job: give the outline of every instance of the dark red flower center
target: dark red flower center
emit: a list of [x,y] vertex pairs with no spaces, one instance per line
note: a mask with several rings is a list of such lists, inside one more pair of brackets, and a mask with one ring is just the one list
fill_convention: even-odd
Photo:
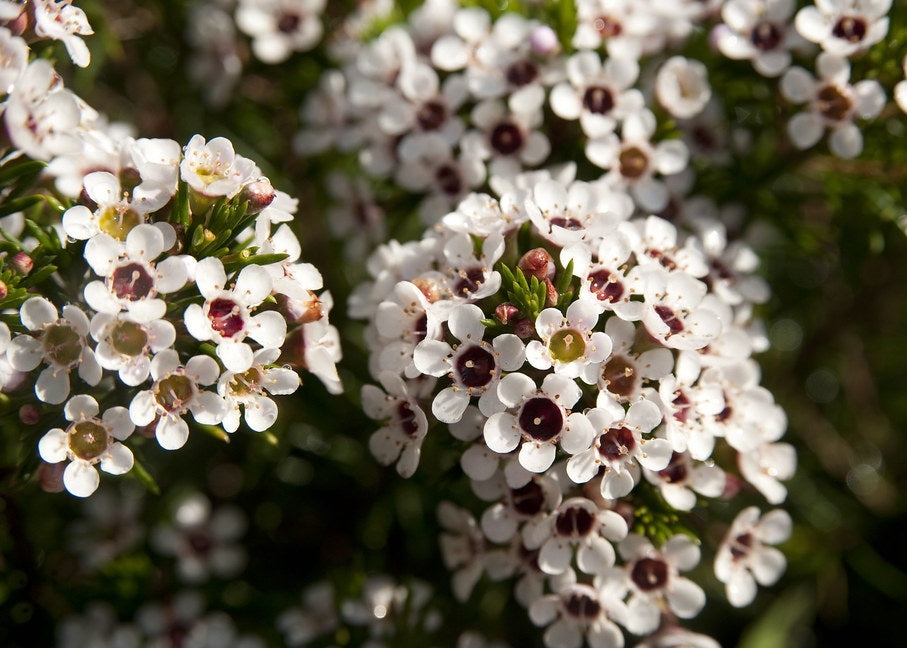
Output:
[[480,388],[488,384],[493,378],[496,366],[493,355],[486,350],[479,346],[472,346],[458,355],[455,365],[456,375],[461,384],[469,388]]
[[537,441],[549,441],[560,433],[563,427],[563,415],[560,407],[547,397],[535,397],[526,401],[519,416],[519,424],[524,433]]

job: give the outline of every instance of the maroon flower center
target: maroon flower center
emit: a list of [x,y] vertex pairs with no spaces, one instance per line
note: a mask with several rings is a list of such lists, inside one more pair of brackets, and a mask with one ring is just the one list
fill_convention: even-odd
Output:
[[688,477],[688,471],[686,461],[682,453],[673,452],[671,458],[667,467],[658,473],[665,482],[674,484],[687,482]]
[[455,168],[449,165],[444,165],[437,170],[435,177],[439,187],[442,191],[449,195],[458,195],[462,190],[463,183],[459,173]]
[[276,24],[278,31],[285,34],[291,34],[297,31],[302,21],[301,16],[295,13],[289,12],[284,12],[279,17]]
[[520,150],[524,143],[523,135],[520,129],[514,124],[510,122],[502,122],[494,127],[491,134],[490,141],[493,148],[502,155],[510,155]]
[[526,401],[519,416],[519,424],[523,432],[537,441],[549,441],[561,432],[563,425],[563,415],[559,406],[550,399],[545,397],[535,397]]
[[668,580],[668,566],[664,561],[650,558],[642,558],[635,563],[631,572],[631,578],[635,585],[641,590],[647,592],[664,588]]
[[633,394],[636,385],[635,366],[626,358],[622,356],[614,356],[605,366],[603,374],[607,390],[616,395],[624,398],[628,398]]
[[662,305],[658,305],[654,307],[656,313],[670,330],[670,336],[679,333],[684,330],[683,323],[678,318],[674,311],[669,307]]
[[478,267],[460,272],[460,279],[456,284],[453,292],[457,295],[467,295],[475,292],[484,284],[485,274],[481,267]]
[[634,435],[629,429],[622,427],[618,429],[610,429],[600,437],[597,446],[599,454],[608,461],[615,462],[625,459],[632,453],[636,446]]
[[822,87],[816,94],[816,108],[823,117],[832,121],[845,121],[850,114],[853,104],[852,100],[837,87],[833,85],[829,84]]
[[212,328],[225,338],[230,338],[238,334],[243,331],[245,323],[242,314],[242,307],[233,300],[224,298],[216,298],[209,303],[208,308],[208,315]]
[[472,346],[457,357],[455,365],[457,377],[461,384],[469,388],[480,388],[488,384],[493,378],[496,366],[493,355],[486,350],[479,346]]
[[590,291],[601,301],[613,302],[620,299],[624,294],[625,290],[623,285],[618,279],[619,275],[607,269],[601,269],[594,272],[589,275],[590,283]]
[[446,109],[444,105],[437,101],[428,101],[422,105],[417,114],[417,121],[422,129],[428,131],[437,129],[444,123],[446,116]]
[[606,114],[612,110],[615,105],[614,96],[610,89],[599,86],[587,87],[583,97],[583,104],[586,109],[593,113],[602,114]]
[[398,425],[403,432],[409,436],[415,437],[419,431],[419,427],[417,422],[415,413],[406,401],[398,403],[397,411]]
[[420,342],[426,338],[427,334],[427,324],[428,322],[427,313],[422,313],[420,317],[414,322],[413,329],[413,337],[416,342]]
[[514,509],[519,513],[526,516],[532,516],[538,514],[542,509],[545,502],[545,496],[541,486],[534,481],[530,481],[525,486],[511,490],[511,498]]
[[732,556],[736,561],[748,555],[753,547],[754,542],[754,538],[752,534],[748,532],[736,536],[729,544],[729,548]]
[[117,267],[112,274],[110,280],[111,291],[120,299],[134,301],[146,298],[150,295],[154,286],[154,280],[143,265],[134,262]]
[[631,146],[620,153],[619,158],[619,165],[620,173],[625,177],[631,179],[636,179],[643,175],[648,167],[649,162],[647,154],[639,148],[635,146]]
[[647,248],[645,251],[648,256],[658,261],[661,266],[669,270],[674,270],[677,268],[677,264],[672,257],[665,253],[664,251],[653,248]]
[[595,521],[594,515],[584,508],[580,507],[571,507],[559,513],[555,521],[555,529],[558,534],[565,537],[583,537],[587,535],[592,531]]
[[582,592],[571,592],[564,603],[564,608],[569,615],[577,619],[592,620],[598,617],[601,611],[601,605],[597,600]]
[[532,61],[524,59],[515,62],[509,65],[505,73],[506,79],[511,85],[519,87],[524,86],[535,80],[538,75],[538,68]]
[[691,407],[691,402],[684,392],[678,389],[675,393],[675,397],[672,402],[672,406],[674,411],[673,416],[680,424],[685,424]]
[[835,37],[845,40],[851,43],[858,43],[864,38],[867,32],[867,25],[865,20],[859,17],[847,16],[843,16],[838,21],[833,28],[832,32]]
[[772,23],[764,20],[757,23],[753,28],[751,34],[751,41],[756,48],[762,51],[766,51],[774,49],[779,45],[782,38],[782,34],[778,27]]
[[573,231],[577,231],[583,228],[583,225],[581,221],[572,217],[563,217],[559,216],[548,219],[551,226],[556,226]]

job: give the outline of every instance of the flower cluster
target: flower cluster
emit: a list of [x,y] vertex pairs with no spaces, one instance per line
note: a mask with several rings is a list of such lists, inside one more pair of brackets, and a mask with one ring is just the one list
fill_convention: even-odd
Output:
[[136,139],[102,127],[98,114],[64,87],[46,59],[26,63],[30,52],[23,39],[0,27],[9,84],[3,117],[8,138],[19,153],[3,159],[6,176],[26,178],[33,162],[15,159],[22,154],[47,163],[45,169],[64,199],[53,199],[54,212],[49,214],[31,197],[4,230],[2,306],[18,313],[2,326],[3,389],[25,404],[37,398],[44,406],[26,405],[19,415],[30,424],[66,418],[43,437],[37,447],[43,460],[52,464],[67,462],[61,482],[73,495],[88,496],[99,486],[97,467],[114,475],[131,470],[135,457],[125,442],[137,426],[171,451],[185,445],[189,434],[188,414],[197,424],[237,431],[242,418],[250,429],[263,432],[273,425],[279,412],[272,396],[292,394],[300,383],[298,368],[314,373],[335,393],[341,389],[335,366],[340,354],[338,335],[327,319],[332,303],[317,268],[301,260],[301,245],[290,226],[298,201],[273,187],[254,162],[236,153],[229,139],[195,136],[184,146],[170,139]]

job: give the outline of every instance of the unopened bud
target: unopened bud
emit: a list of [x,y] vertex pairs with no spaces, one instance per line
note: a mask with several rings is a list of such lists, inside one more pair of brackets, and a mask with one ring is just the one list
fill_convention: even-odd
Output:
[[497,306],[495,310],[495,319],[503,325],[508,325],[514,322],[522,316],[518,308],[510,303],[506,302]]
[[276,197],[276,193],[268,178],[262,178],[244,186],[241,191],[239,197],[241,201],[248,201],[249,204],[247,213],[251,215],[257,214],[270,205]]
[[545,279],[546,289],[546,305],[549,307],[556,307],[559,297],[555,287],[550,279]]
[[441,297],[441,288],[438,282],[434,279],[418,277],[412,280],[412,282],[422,293],[430,303],[436,303]]
[[19,418],[22,423],[29,426],[37,424],[40,420],[40,411],[34,404],[25,404],[18,410]]
[[519,268],[526,277],[535,277],[540,280],[548,279],[554,275],[555,267],[553,260],[549,252],[543,248],[536,248],[523,255],[518,264]]
[[0,281],[0,300],[1,300],[7,297],[8,293],[8,288],[6,284],[6,283],[1,280]]
[[560,50],[560,44],[557,35],[553,29],[546,25],[541,25],[536,27],[531,31],[529,40],[531,49],[533,53],[543,56],[557,54]]
[[17,252],[10,260],[10,264],[19,274],[27,275],[34,269],[34,262],[30,256],[24,252]]
[[514,324],[514,333],[522,339],[527,339],[533,337],[535,334],[535,325],[533,321],[525,317]]
[[62,461],[54,464],[43,462],[39,465],[37,472],[37,478],[39,486],[43,491],[50,493],[62,492],[64,490],[63,477],[63,473],[68,462]]
[[722,499],[729,500],[735,497],[741,489],[742,485],[740,478],[726,472],[724,489],[720,497]]

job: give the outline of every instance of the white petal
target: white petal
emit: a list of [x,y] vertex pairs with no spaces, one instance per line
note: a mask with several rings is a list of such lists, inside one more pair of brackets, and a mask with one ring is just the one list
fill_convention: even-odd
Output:
[[441,391],[435,398],[432,403],[432,412],[437,419],[443,423],[455,423],[461,419],[470,399],[468,393],[464,390],[455,390],[452,386]]
[[801,112],[791,118],[787,126],[787,131],[794,145],[801,149],[805,149],[814,145],[822,136],[824,132],[824,125],[821,118],[817,115],[813,113]]
[[70,493],[79,497],[88,497],[96,490],[99,484],[99,476],[97,470],[92,466],[80,461],[73,461],[66,466],[63,475],[63,481],[66,488]]
[[50,301],[41,297],[32,297],[23,304],[20,309],[20,317],[22,324],[26,326],[30,331],[36,331],[42,329],[45,324],[49,324],[58,320],[58,311]]
[[278,413],[277,405],[270,398],[264,397],[256,397],[245,404],[244,408],[245,414],[245,420],[247,424],[252,430],[259,431],[263,431],[269,428],[275,423]]
[[134,456],[130,449],[121,443],[114,443],[102,458],[100,465],[101,469],[110,474],[118,475],[123,474],[131,470],[134,464]]
[[674,613],[681,618],[691,618],[697,615],[705,603],[705,595],[702,589],[697,585],[688,579],[684,578],[676,578],[668,591],[667,596],[669,604]]
[[266,348],[279,347],[284,343],[286,337],[287,327],[286,321],[281,314],[276,311],[264,311],[252,317],[249,327],[248,334],[251,338]]
[[568,543],[552,537],[543,544],[538,556],[538,564],[540,569],[545,573],[554,575],[564,573],[570,565],[572,558],[572,552],[571,547]]
[[40,440],[38,446],[39,454],[44,461],[50,463],[57,463],[63,461],[67,458],[68,440],[68,436],[61,428],[54,428],[46,433]]
[[546,471],[553,463],[556,453],[556,446],[551,443],[540,443],[529,441],[522,444],[519,456],[520,464],[530,472],[539,473]]
[[69,393],[70,387],[69,372],[66,370],[59,370],[52,367],[48,367],[41,372],[35,385],[35,391],[38,398],[44,402],[51,404],[59,404],[66,400]]
[[189,432],[188,426],[182,418],[165,415],[160,420],[157,425],[155,430],[156,438],[162,448],[169,450],[175,450],[181,448],[186,442],[188,438]]
[[515,449],[519,442],[520,436],[514,416],[506,412],[501,412],[492,415],[486,422],[483,429],[483,435],[486,443],[490,449],[501,454],[508,453]]

